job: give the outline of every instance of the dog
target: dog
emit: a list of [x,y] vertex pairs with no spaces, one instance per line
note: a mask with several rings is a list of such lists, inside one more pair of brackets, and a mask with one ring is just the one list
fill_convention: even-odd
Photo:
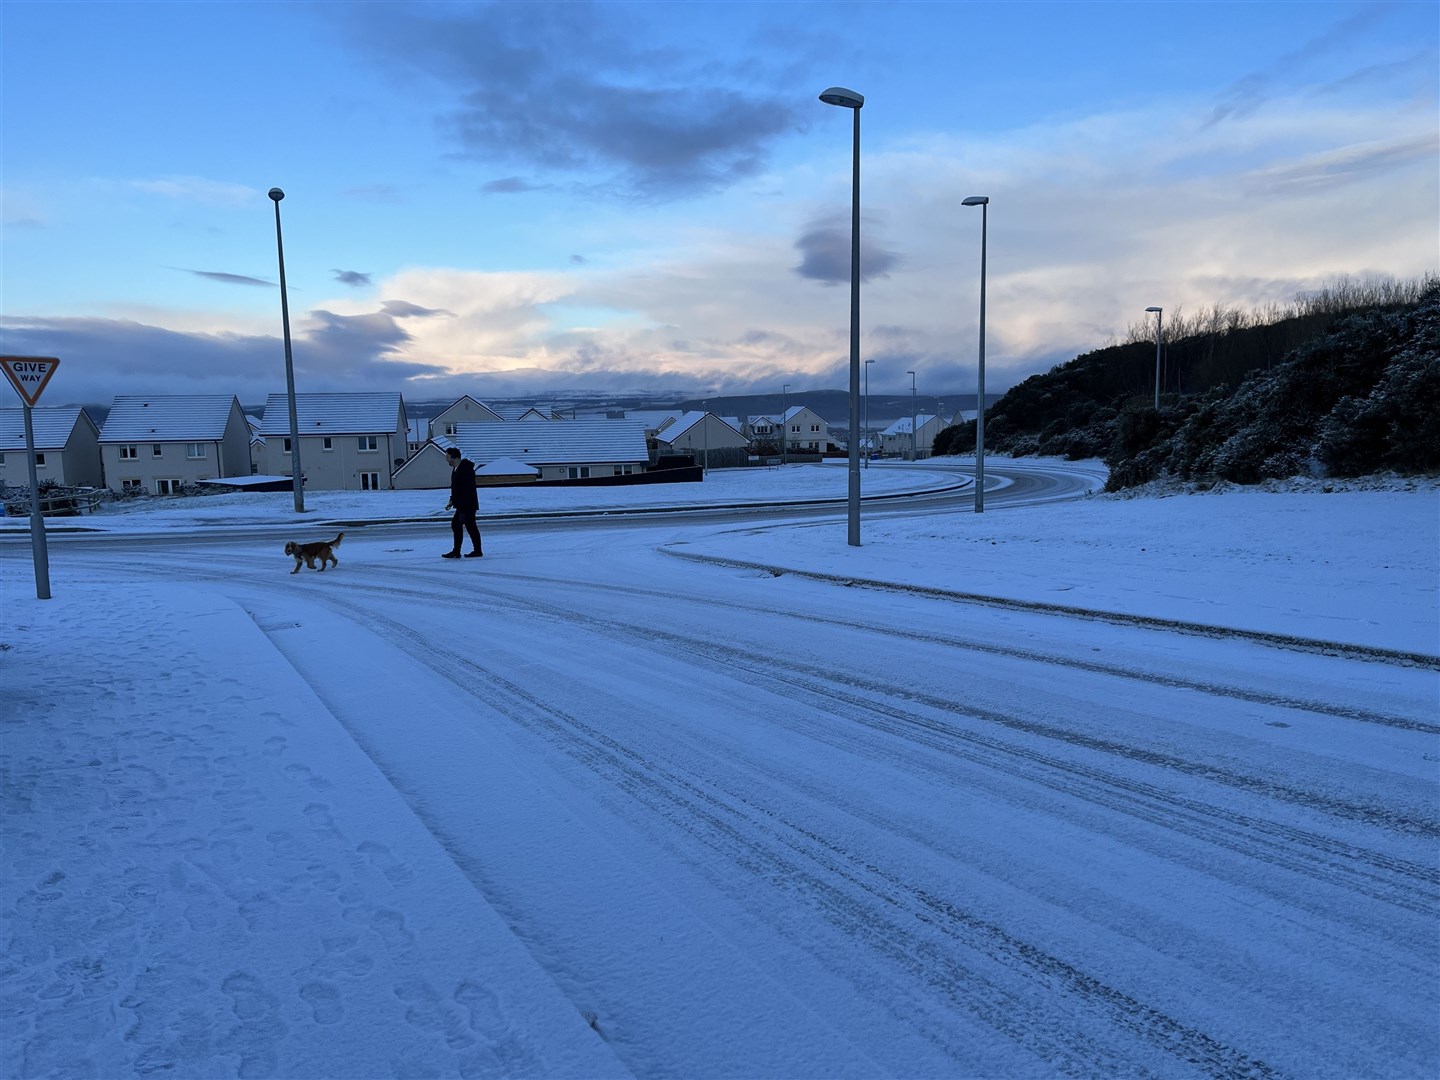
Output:
[[302,562],[312,569],[316,569],[316,559],[321,560],[317,571],[322,572],[326,569],[326,564],[339,565],[333,550],[338,547],[343,539],[344,533],[342,530],[333,541],[307,543],[287,542],[284,549],[285,554],[295,558],[295,566],[292,575],[299,572]]

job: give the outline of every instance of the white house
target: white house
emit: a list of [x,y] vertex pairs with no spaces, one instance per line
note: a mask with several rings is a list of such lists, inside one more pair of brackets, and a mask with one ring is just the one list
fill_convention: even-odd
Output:
[[429,421],[428,438],[444,437],[453,438],[460,423],[486,422],[502,422],[505,418],[498,412],[466,394]]
[[786,409],[783,420],[784,451],[789,452],[812,453],[824,453],[829,447],[828,422],[807,406],[798,405]]
[[[300,443],[300,457],[306,487],[316,490],[390,490],[392,473],[407,461],[407,420],[401,394],[393,392],[359,392],[355,393],[311,393],[295,395]],[[265,440],[259,473],[286,477],[293,475],[288,395],[279,393],[268,395],[260,428]]]
[[891,424],[880,434],[880,447],[882,456],[895,456],[911,460],[912,448],[912,430],[915,435],[913,446],[916,459],[924,459],[931,455],[934,439],[945,426],[943,419],[935,415],[920,413],[913,418],[916,426],[912,428],[912,417],[905,416]]
[[113,491],[140,490],[155,494],[179,494],[184,487],[203,480],[252,475],[251,430],[237,399],[234,395],[181,395],[149,396],[117,395],[98,436],[105,482]]
[[[32,408],[31,413],[36,459],[36,476],[39,483],[50,481],[62,486],[97,487],[103,485],[103,474],[97,426],[81,406],[63,406],[52,408]],[[29,487],[29,468],[23,408],[0,409],[0,487]]]
[[540,469],[540,479],[579,479],[624,475],[646,471],[649,461],[643,421],[597,419],[546,423],[460,423],[454,440],[464,455],[480,467],[504,457]]

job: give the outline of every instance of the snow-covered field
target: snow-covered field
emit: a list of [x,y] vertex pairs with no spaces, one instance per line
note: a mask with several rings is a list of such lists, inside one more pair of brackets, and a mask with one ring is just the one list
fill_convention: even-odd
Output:
[[[960,505],[867,503],[861,548],[847,546],[843,518],[692,523],[627,517],[525,520],[523,513],[634,508],[609,498],[679,505],[675,491],[481,493],[486,559],[445,563],[444,493],[309,493],[302,527],[286,492],[169,502],[65,522],[102,531],[50,537],[51,600],[37,600],[23,521],[0,530],[0,733],[4,959],[0,961],[0,1075],[21,1077],[838,1076],[1158,1076],[1429,1077],[1440,1073],[1440,783],[1440,488],[1432,482],[1038,502],[1019,497],[1027,475],[1050,470],[1095,486],[1096,464],[998,460],[985,515]],[[713,474],[684,494],[690,504],[844,498],[843,466]],[[350,528],[334,571],[291,575],[277,536],[368,519],[430,521]],[[867,495],[952,483],[923,468],[867,469]]]

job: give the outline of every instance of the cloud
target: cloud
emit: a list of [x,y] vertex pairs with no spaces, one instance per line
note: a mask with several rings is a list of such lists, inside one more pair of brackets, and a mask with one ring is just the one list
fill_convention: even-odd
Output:
[[[811,223],[796,241],[795,246],[802,254],[802,262],[792,269],[801,276],[830,285],[850,282],[853,245],[850,220],[848,216],[821,218]],[[870,235],[866,215],[862,215],[860,243],[860,277],[863,282],[886,276],[900,265],[900,257],[880,246]]]
[[223,272],[201,270],[179,267],[182,271],[210,280],[227,284],[268,287],[276,287],[274,282],[245,275]]
[[1415,163],[1431,166],[1440,154],[1440,134],[1431,133],[1417,137],[1349,146],[1308,156],[1298,161],[1287,162],[1251,173],[1243,182],[1250,193],[1262,192],[1279,194],[1339,186],[1386,174]]
[[171,199],[217,205],[239,206],[251,203],[260,195],[259,190],[249,186],[191,176],[178,176],[156,179],[128,181],[127,186],[133,189]]
[[523,193],[544,190],[546,186],[534,183],[517,176],[512,176],[491,181],[481,186],[480,191],[486,194],[504,194]]
[[[581,174],[587,187],[647,200],[661,200],[723,188],[759,173],[775,140],[802,127],[800,105],[756,82],[756,57],[729,67],[714,53],[638,44],[655,36],[645,31],[658,8],[634,13],[614,5],[556,4],[489,4],[478,6],[367,5],[354,14],[347,11],[343,27],[374,59],[412,75],[416,71],[441,80],[454,101],[441,120],[460,157],[484,161],[511,160],[554,172]],[[493,181],[498,192],[518,190],[510,179]]]
[[336,269],[332,269],[332,274],[337,282],[352,287],[365,287],[371,285],[371,274],[360,272]]
[[429,308],[404,301],[395,300],[383,302],[381,311],[385,314],[395,318],[442,316],[453,316],[453,313],[443,309]]
[[569,258],[570,264],[582,266],[588,264],[590,260],[583,255],[579,254],[572,254]]

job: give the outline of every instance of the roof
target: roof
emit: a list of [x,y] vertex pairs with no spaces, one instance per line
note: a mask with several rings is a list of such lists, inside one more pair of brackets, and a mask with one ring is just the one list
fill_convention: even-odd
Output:
[[[911,416],[906,416],[897,420],[884,430],[882,434],[887,435],[911,434]],[[939,418],[930,414],[919,413],[915,418],[917,430],[923,428],[932,421]]]
[[[63,406],[51,408],[35,408],[31,410],[33,432],[36,450],[61,450],[68,441],[83,411],[82,406]],[[24,429],[24,410],[20,408],[0,409],[0,452],[23,450],[27,448]]]
[[[701,411],[691,411],[683,414],[671,425],[659,432],[656,437],[659,441],[671,443],[699,424],[708,416],[715,416],[713,414]],[[734,425],[730,424],[722,418],[717,416],[714,418],[733,429]],[[734,434],[739,438],[744,438],[738,430],[734,430]]]
[[803,411],[808,411],[815,415],[820,415],[804,404],[788,407],[784,413],[784,420],[787,421],[794,418],[797,414]]
[[[355,392],[351,393],[311,393],[295,395],[299,434],[303,437],[342,434],[376,434],[397,432],[404,401],[398,392]],[[268,395],[262,420],[261,434],[268,436],[287,436],[291,435],[288,395],[283,392]]]
[[100,434],[101,443],[134,442],[218,441],[224,438],[233,409],[238,409],[238,399],[233,395],[164,395],[156,396],[122,395],[115,398]]
[[508,457],[498,458],[475,470],[477,475],[490,476],[516,476],[533,475],[539,471],[536,467]]
[[644,421],[599,419],[567,421],[563,423],[508,423],[460,422],[454,440],[466,457],[481,466],[506,456],[529,465],[585,463],[631,463],[648,461]]

